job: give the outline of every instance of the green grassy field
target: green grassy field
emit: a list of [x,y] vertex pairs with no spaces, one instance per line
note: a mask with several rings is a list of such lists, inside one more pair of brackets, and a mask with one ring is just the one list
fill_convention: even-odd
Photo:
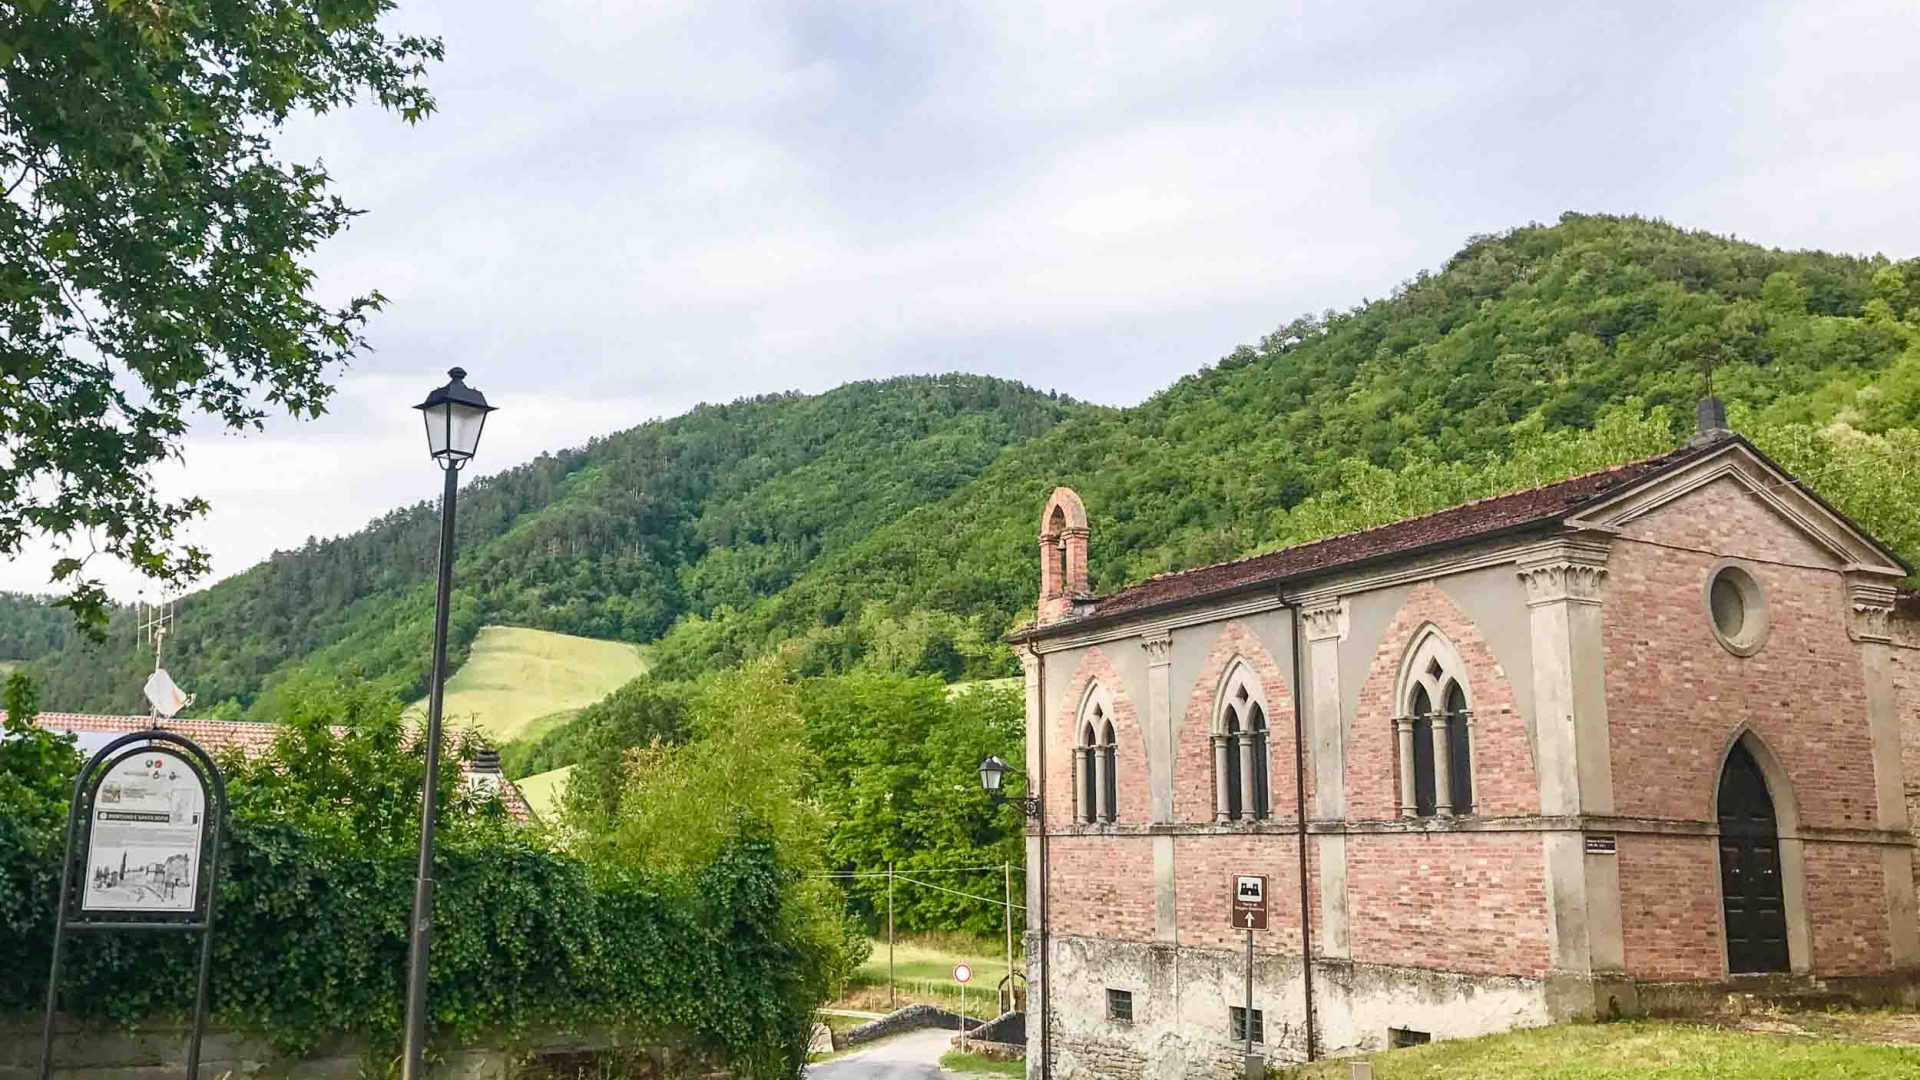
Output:
[[[972,979],[965,994],[968,1014],[987,1019],[1006,968],[1004,948],[996,950],[994,941],[953,938],[897,940],[894,951],[894,1005],[928,1002],[955,1009],[961,1001],[960,987],[953,979],[953,966],[964,961],[972,968]],[[872,951],[841,998],[841,1006],[885,1011],[888,1007],[888,952],[884,939],[874,941]],[[1017,973],[1024,968],[1017,940],[1014,959]]]
[[[1920,1076],[1920,1047],[1883,1045],[1845,1039],[1781,1035],[1692,1024],[1637,1021],[1595,1025],[1564,1025],[1361,1056],[1352,1060],[1371,1060],[1376,1080],[1488,1080],[1524,1077],[1540,1080],[1887,1080]],[[1278,1072],[1292,1080],[1345,1080],[1349,1075],[1348,1059]]]
[[475,727],[502,744],[537,726],[554,726],[569,712],[593,703],[646,670],[644,654],[638,646],[523,628],[489,626],[482,628],[467,662],[448,680],[445,713],[451,725]]
[[566,778],[574,767],[570,765],[524,778],[514,782],[536,817],[544,821],[552,821],[558,811],[559,801]]

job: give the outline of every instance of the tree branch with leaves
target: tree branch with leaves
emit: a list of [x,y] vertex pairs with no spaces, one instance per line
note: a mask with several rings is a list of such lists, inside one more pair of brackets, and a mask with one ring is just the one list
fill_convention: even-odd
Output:
[[[382,30],[391,0],[21,0],[0,6],[0,482],[0,555],[11,555],[36,534],[80,540],[160,583],[182,584],[207,571],[207,553],[181,540],[181,527],[207,509],[199,498],[162,499],[152,482],[155,465],[178,456],[191,423],[203,418],[232,431],[256,428],[274,410],[308,419],[325,411],[337,369],[364,347],[363,326],[384,299],[373,290],[332,308],[313,300],[310,255],[358,213],[332,194],[322,165],[282,161],[273,140],[295,113],[323,114],[367,97],[412,124],[435,108],[423,81],[427,64],[443,56],[440,40]],[[104,623],[107,594],[87,566],[88,556],[62,558],[50,569],[78,620],[96,633]]]

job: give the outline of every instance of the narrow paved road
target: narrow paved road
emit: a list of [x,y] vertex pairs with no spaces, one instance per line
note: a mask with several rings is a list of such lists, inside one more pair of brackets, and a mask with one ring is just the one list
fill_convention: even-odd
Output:
[[941,1080],[948,1075],[938,1065],[939,1058],[951,1048],[950,1042],[957,1032],[951,1029],[921,1029],[874,1043],[830,1061],[809,1065],[806,1071],[806,1080]]

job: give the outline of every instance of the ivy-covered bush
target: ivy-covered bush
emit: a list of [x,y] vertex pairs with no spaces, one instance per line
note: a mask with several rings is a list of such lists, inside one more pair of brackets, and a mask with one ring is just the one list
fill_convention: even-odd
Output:
[[[828,977],[813,949],[793,938],[791,903],[803,879],[749,823],[700,866],[666,877],[561,851],[544,833],[508,822],[495,800],[462,793],[451,765],[436,870],[438,885],[430,992],[436,1039],[611,1026],[630,1038],[677,1047],[749,1076],[791,1075],[802,1057],[806,1024]],[[253,761],[227,760],[233,810],[223,862],[214,947],[213,1010],[224,1025],[265,1032],[291,1052],[339,1032],[396,1044],[402,1020],[420,765],[393,706],[335,687],[307,695],[271,753]],[[38,787],[0,781],[0,1008],[25,1013],[40,1006],[48,967],[62,820],[46,812],[48,781]],[[60,989],[63,1011],[127,1021],[191,1008],[195,943],[182,935],[110,933],[76,936]],[[413,821],[389,803],[413,806]]]

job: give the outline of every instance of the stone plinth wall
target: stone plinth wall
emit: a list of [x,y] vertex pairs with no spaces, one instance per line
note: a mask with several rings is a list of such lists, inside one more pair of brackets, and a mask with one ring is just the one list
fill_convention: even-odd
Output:
[[[104,1026],[62,1016],[57,1023],[53,1050],[54,1080],[171,1080],[185,1075],[189,1031],[184,1023],[144,1023],[131,1028]],[[200,1076],[212,1080],[231,1074],[232,1080],[292,1080],[353,1080],[382,1070],[363,1038],[342,1037],[327,1040],[295,1059],[277,1053],[266,1036],[219,1030],[210,1026],[202,1039]],[[436,1080],[513,1080],[528,1062],[593,1057],[616,1046],[616,1041],[598,1034],[548,1034],[436,1052],[430,1067]],[[39,1061],[40,1017],[0,1017],[0,1080],[35,1080]],[[712,1068],[664,1049],[621,1050],[626,1074],[637,1076],[700,1075]]]

